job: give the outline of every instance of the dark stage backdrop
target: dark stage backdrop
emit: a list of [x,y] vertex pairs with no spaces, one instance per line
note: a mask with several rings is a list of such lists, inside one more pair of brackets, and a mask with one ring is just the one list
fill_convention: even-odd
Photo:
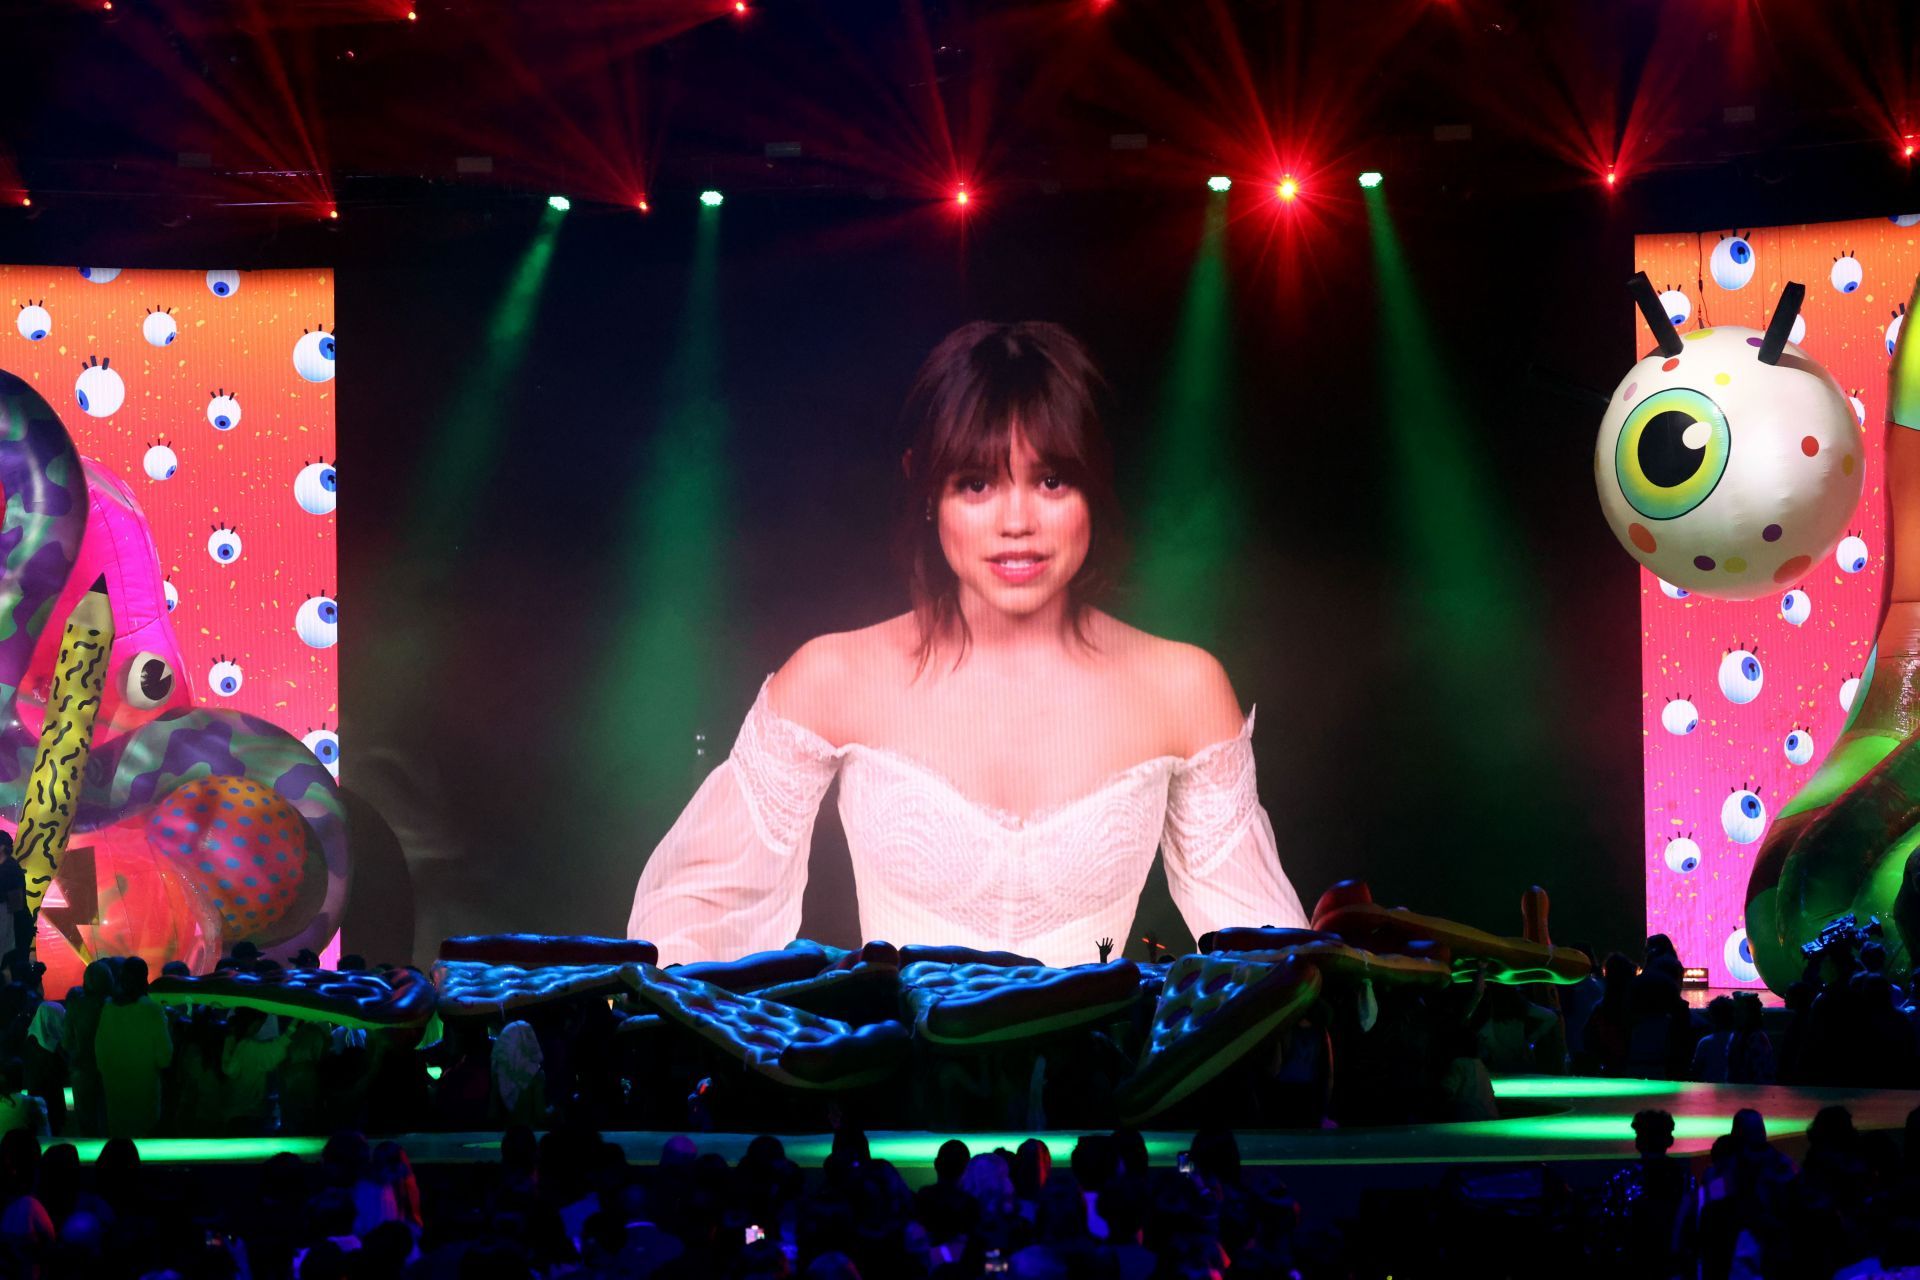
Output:
[[[1622,946],[1637,939],[1642,905],[1635,573],[1600,520],[1589,470],[1597,412],[1577,385],[1609,386],[1629,352],[1629,235],[1563,214],[1397,216],[1405,259],[1379,264],[1357,199],[1291,247],[1272,236],[1268,214],[1236,193],[1217,298],[1204,278],[1206,200],[1069,197],[977,212],[962,237],[943,209],[732,200],[702,234],[695,215],[569,216],[540,265],[532,215],[339,272],[351,378],[342,379],[341,452],[350,480],[342,544],[348,637],[342,736],[352,787],[393,828],[412,880],[416,956],[450,933],[502,930],[620,932],[642,862],[732,738],[762,678],[811,635],[873,623],[905,605],[887,550],[900,454],[898,410],[918,361],[952,327],[975,318],[1056,320],[1087,341],[1113,381],[1122,495],[1142,561],[1198,537],[1202,591],[1137,588],[1114,605],[1119,615],[1213,649],[1258,717],[1259,779],[1289,874],[1307,905],[1336,878],[1367,877],[1383,900],[1512,932],[1527,884],[1553,892],[1557,940]],[[817,829],[803,932],[837,944],[859,940],[851,873],[831,794]],[[1187,940],[1156,869],[1132,934]],[[398,947],[391,910],[349,947]]]

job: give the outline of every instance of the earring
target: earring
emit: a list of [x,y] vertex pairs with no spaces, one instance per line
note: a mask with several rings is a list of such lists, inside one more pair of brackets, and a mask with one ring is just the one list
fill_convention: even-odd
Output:
[[926,502],[924,516],[926,522],[931,524],[934,520],[934,514],[930,497]]

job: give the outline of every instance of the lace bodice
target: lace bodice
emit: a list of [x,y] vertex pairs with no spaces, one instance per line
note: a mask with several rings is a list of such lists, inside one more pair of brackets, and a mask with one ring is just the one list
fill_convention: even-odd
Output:
[[1173,897],[1195,935],[1230,924],[1305,925],[1305,914],[1279,865],[1272,829],[1256,792],[1251,714],[1239,734],[1187,758],[1160,756],[1119,771],[1079,798],[1022,817],[979,804],[944,775],[911,757],[858,744],[838,748],[772,711],[764,684],[729,757],[708,779],[643,869],[628,933],[658,943],[663,963],[727,957],[782,945],[797,932],[808,848],[819,804],[837,774],[841,782],[839,804],[856,877],[862,933],[866,938],[1014,951],[1060,966],[1096,960],[1098,938],[1125,939],[1156,850],[1164,849]]

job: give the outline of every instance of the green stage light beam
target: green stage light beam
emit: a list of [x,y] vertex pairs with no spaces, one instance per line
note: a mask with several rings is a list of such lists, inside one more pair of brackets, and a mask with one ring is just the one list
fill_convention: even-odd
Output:
[[1422,685],[1451,706],[1459,748],[1473,754],[1488,780],[1518,792],[1538,786],[1540,795],[1557,794],[1546,776],[1554,750],[1540,712],[1547,672],[1525,583],[1513,568],[1519,539],[1499,515],[1508,502],[1475,445],[1471,419],[1445,366],[1442,337],[1431,322],[1379,187],[1365,191],[1376,279],[1385,419],[1382,462],[1399,521],[1400,574],[1410,594],[1408,632],[1422,637],[1428,673]]
[[1247,503],[1232,445],[1234,366],[1227,254],[1228,201],[1208,200],[1202,238],[1184,298],[1169,369],[1157,407],[1152,443],[1147,455],[1153,482],[1140,520],[1135,576],[1140,602],[1137,624],[1156,633],[1212,648],[1224,630],[1227,587],[1245,543]]
[[426,453],[419,500],[412,508],[409,543],[442,556],[458,546],[481,508],[479,500],[500,462],[509,423],[503,408],[522,366],[564,213],[551,207],[543,210],[534,235],[487,322],[485,357],[474,363],[473,372],[454,396]]
[[[705,720],[721,708],[717,672],[724,667],[729,543],[732,533],[728,460],[731,426],[723,384],[718,277],[720,212],[710,205],[700,211],[678,344],[666,361],[657,427],[641,445],[624,505],[626,519],[609,551],[609,643],[586,689],[580,723],[588,727],[585,758],[597,760],[596,776],[582,779],[598,801],[585,807],[592,814],[616,812],[657,837],[691,795],[692,781],[719,761],[712,753],[697,756],[695,734],[722,728]],[[709,746],[730,741],[732,722],[724,735],[709,734]],[[725,711],[734,721],[746,708],[728,704]]]

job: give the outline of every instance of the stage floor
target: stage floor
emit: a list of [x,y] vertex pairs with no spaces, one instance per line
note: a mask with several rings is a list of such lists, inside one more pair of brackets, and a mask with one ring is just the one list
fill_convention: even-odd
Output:
[[[1758,1108],[1776,1145],[1797,1159],[1804,1151],[1804,1132],[1820,1108],[1838,1103],[1850,1109],[1857,1130],[1902,1131],[1909,1111],[1920,1105],[1920,1092],[1723,1085],[1577,1077],[1510,1077],[1495,1081],[1495,1094],[1522,1114],[1496,1121],[1321,1131],[1243,1131],[1237,1135],[1244,1163],[1309,1172],[1359,1166],[1415,1170],[1406,1180],[1431,1182],[1440,1172],[1429,1166],[1548,1162],[1610,1168],[1635,1158],[1631,1119],[1639,1109],[1663,1109],[1676,1117],[1676,1155],[1704,1154],[1742,1107]],[[937,1148],[949,1136],[959,1136],[977,1153],[1038,1137],[1047,1142],[1058,1165],[1065,1166],[1078,1133],[973,1132],[956,1135],[876,1130],[869,1135],[873,1155],[891,1161],[911,1185],[929,1181]],[[248,1139],[150,1139],[139,1143],[144,1164],[256,1162],[282,1150],[317,1159],[324,1138],[289,1137]],[[414,1163],[490,1163],[498,1158],[498,1134],[421,1133],[400,1138]],[[670,1132],[614,1132],[603,1135],[623,1148],[632,1165],[653,1164]],[[830,1135],[782,1135],[788,1157],[804,1168],[818,1167],[831,1148]],[[1146,1136],[1153,1161],[1171,1167],[1192,1135],[1151,1130]],[[719,1152],[732,1163],[743,1154],[753,1134],[693,1134],[700,1150]],[[82,1160],[91,1161],[101,1146],[99,1139],[76,1141]]]

